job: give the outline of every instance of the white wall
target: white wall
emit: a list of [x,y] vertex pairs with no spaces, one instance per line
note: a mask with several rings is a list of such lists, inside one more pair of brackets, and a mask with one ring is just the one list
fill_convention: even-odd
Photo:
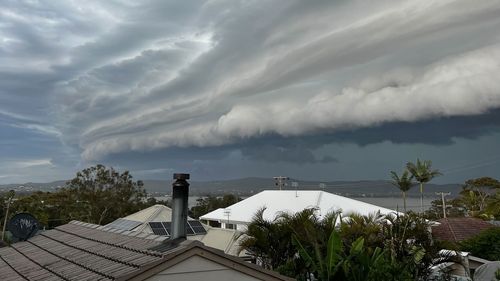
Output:
[[247,281],[260,280],[253,277],[232,269],[230,268],[199,256],[193,256],[167,269],[150,278],[146,279],[148,281],[164,281],[168,280],[181,281],[195,280],[212,281],[238,280]]

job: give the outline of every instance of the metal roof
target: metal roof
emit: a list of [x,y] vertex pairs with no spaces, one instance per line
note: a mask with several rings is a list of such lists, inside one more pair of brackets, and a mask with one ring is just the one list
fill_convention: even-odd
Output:
[[380,211],[383,214],[395,213],[396,211],[345,197],[322,191],[306,190],[266,190],[230,206],[226,208],[222,208],[215,210],[200,217],[201,220],[212,220],[231,223],[244,224],[248,224],[258,210],[265,207],[264,218],[270,220],[274,219],[277,215],[283,212],[290,213],[296,213],[308,208],[317,208],[320,217],[334,211],[340,211],[344,214],[355,213],[366,215]]

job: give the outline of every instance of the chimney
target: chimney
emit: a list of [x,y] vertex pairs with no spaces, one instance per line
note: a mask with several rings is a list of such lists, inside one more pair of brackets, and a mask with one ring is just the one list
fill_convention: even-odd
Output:
[[176,173],[172,176],[175,181],[172,185],[172,216],[171,229],[172,233],[170,238],[171,240],[179,238],[186,238],[186,228],[188,213],[188,204],[189,188],[189,184],[186,180],[190,178],[189,174]]

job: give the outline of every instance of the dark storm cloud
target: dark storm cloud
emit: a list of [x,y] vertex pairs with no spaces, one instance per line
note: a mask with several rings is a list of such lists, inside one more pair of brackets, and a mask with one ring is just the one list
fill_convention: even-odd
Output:
[[271,162],[289,162],[298,164],[321,163],[327,163],[336,162],[337,160],[330,156],[325,156],[319,157],[315,156],[311,150],[305,147],[291,145],[287,142],[287,146],[274,146],[268,145],[248,147],[244,147],[242,150],[242,154],[250,160],[258,161]]
[[373,127],[363,129],[340,131],[330,135],[325,135],[312,137],[306,142],[310,144],[315,143],[317,148],[318,144],[341,143],[355,143],[363,146],[388,141],[401,144],[413,144],[448,145],[452,144],[456,138],[471,139],[500,132],[500,110],[496,109],[482,115],[470,116],[444,117],[424,121],[412,122],[395,122]]
[[335,163],[335,154],[318,155],[317,150],[325,145],[339,143],[371,144],[388,140],[395,143],[451,144],[455,137],[471,139],[497,131],[500,103],[500,39],[498,35],[500,6],[498,1],[352,1],[88,1],[84,2],[50,1],[4,1],[0,14],[0,116],[4,132],[23,130],[32,137],[42,134],[61,144],[62,150],[51,157],[46,153],[43,159],[82,159],[77,165],[102,161],[131,165],[147,174],[149,170],[198,162],[209,172],[209,162],[222,160],[317,165]]

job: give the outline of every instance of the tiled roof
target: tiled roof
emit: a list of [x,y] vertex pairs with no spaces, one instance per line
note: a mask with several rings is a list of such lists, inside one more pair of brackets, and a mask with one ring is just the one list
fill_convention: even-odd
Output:
[[493,227],[493,225],[485,221],[475,218],[448,218],[446,219],[442,219],[438,221],[440,224],[432,227],[432,234],[435,239],[448,241],[459,242],[470,238],[478,234],[482,231],[489,228]]
[[140,272],[146,268],[161,262],[164,253],[148,250],[151,248],[160,245],[163,238],[153,235],[141,235],[145,237],[129,236],[125,233],[113,233],[101,230],[99,226],[75,221],[41,233],[25,242],[14,243],[9,247],[0,248],[0,275],[2,280],[114,280],[118,278]]
[[242,260],[225,254],[221,251],[205,246],[200,242],[185,240],[167,240],[167,237],[138,232],[126,231],[106,228],[102,226],[75,221],[68,224],[60,226],[52,230],[42,232],[26,241],[15,243],[8,247],[0,247],[0,281],[31,280],[35,281],[42,280],[128,280],[134,278],[134,280],[143,280],[153,275],[157,268],[167,266],[167,263],[175,264],[176,259],[183,259],[190,255],[199,255],[205,258],[210,258],[221,264],[226,264],[229,268],[255,276],[262,280],[289,280],[291,279],[261,268],[255,265],[246,263]]

